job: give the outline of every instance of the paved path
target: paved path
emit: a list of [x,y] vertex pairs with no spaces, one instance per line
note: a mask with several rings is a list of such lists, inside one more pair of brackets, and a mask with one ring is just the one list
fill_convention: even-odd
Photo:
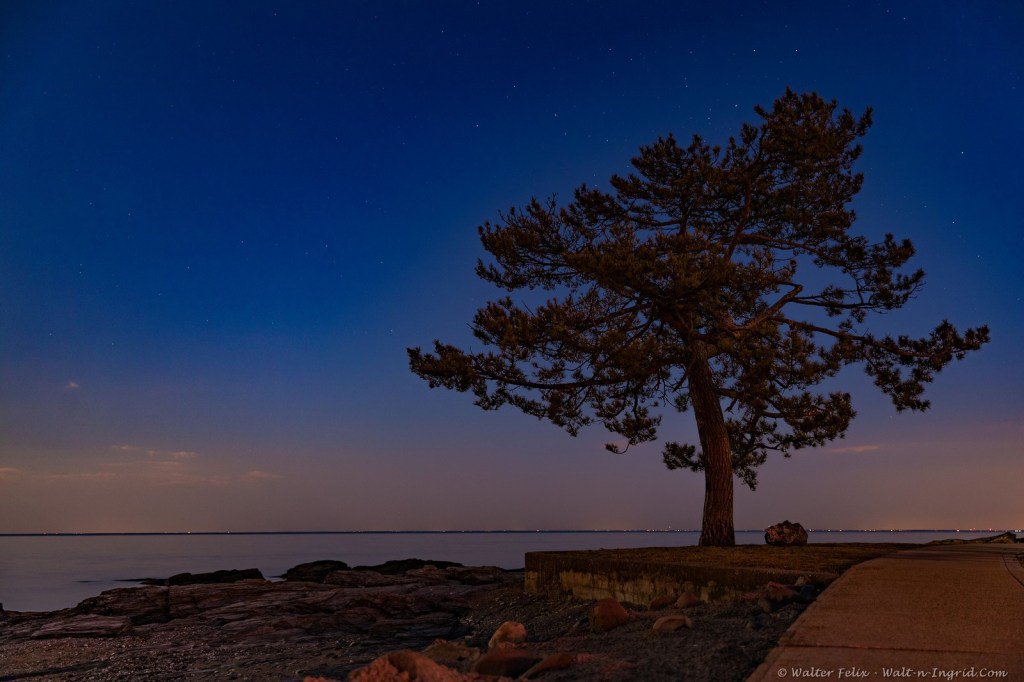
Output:
[[781,638],[780,644],[750,678],[750,682],[785,679],[841,680],[922,679],[959,680],[1024,680],[1024,569],[1016,556],[1024,553],[1023,544],[937,546],[905,551],[859,564],[842,575],[809,607]]

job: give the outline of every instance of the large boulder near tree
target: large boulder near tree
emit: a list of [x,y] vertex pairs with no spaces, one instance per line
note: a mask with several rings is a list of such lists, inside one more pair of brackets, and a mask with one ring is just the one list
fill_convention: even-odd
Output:
[[770,526],[765,531],[765,542],[770,545],[777,546],[802,546],[807,544],[808,538],[807,532],[801,524],[784,520],[783,522]]

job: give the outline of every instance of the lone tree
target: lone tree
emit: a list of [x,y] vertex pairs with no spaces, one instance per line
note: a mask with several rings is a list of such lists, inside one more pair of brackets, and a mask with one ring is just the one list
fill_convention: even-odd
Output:
[[921,288],[924,272],[900,272],[915,251],[911,243],[888,234],[878,243],[850,232],[856,216],[849,204],[862,186],[862,175],[852,170],[871,122],[870,108],[860,118],[815,94],[787,92],[768,110],[756,106],[759,125],[746,125],[722,147],[710,145],[697,135],[683,148],[671,135],[641,148],[628,177],[612,176],[610,192],[581,186],[566,206],[536,200],[478,228],[493,263],[477,262],[477,275],[508,291],[543,289],[553,297],[532,308],[506,297],[489,303],[475,314],[471,331],[489,350],[471,353],[435,340],[433,354],[412,347],[408,352],[412,371],[434,386],[473,392],[477,405],[490,411],[507,403],[575,434],[595,420],[627,441],[625,448],[607,444],[613,453],[656,438],[662,410],[693,411],[701,445],[666,442],[662,456],[667,467],[703,471],[706,480],[701,545],[733,546],[733,474],[754,489],[757,469],[772,450],[788,457],[792,450],[822,445],[844,434],[855,414],[848,392],[818,393],[813,388],[848,364],[859,363],[899,410],[926,410],[923,389],[943,367],[988,342],[987,326],[960,332],[946,320],[924,338],[874,335],[866,327],[867,315],[899,309]]

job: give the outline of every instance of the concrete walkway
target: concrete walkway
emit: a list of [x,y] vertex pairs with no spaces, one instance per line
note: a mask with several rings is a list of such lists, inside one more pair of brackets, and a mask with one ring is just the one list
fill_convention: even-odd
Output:
[[850,569],[823,592],[782,637],[778,646],[748,680],[752,682],[796,678],[833,680],[918,679],[966,680],[981,679],[1024,680],[1024,569],[1016,556],[1024,553],[1024,544],[937,546],[910,550],[865,562]]

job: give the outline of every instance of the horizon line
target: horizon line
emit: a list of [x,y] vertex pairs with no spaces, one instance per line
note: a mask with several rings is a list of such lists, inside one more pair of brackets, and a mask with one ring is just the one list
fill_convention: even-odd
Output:
[[[581,533],[701,533],[700,529],[667,529],[489,529],[419,530],[375,530],[283,531],[253,530],[233,531],[229,530],[179,531],[135,531],[127,532],[109,531],[81,532],[67,531],[45,532],[0,532],[0,537],[71,537],[94,536],[135,536],[242,535],[320,535],[393,534],[558,534]],[[939,529],[929,528],[873,529],[851,528],[806,529],[810,533],[834,532],[889,533],[907,533],[911,532],[930,533],[1024,532],[1020,529],[980,528]],[[765,529],[736,529],[735,533],[763,533]]]

